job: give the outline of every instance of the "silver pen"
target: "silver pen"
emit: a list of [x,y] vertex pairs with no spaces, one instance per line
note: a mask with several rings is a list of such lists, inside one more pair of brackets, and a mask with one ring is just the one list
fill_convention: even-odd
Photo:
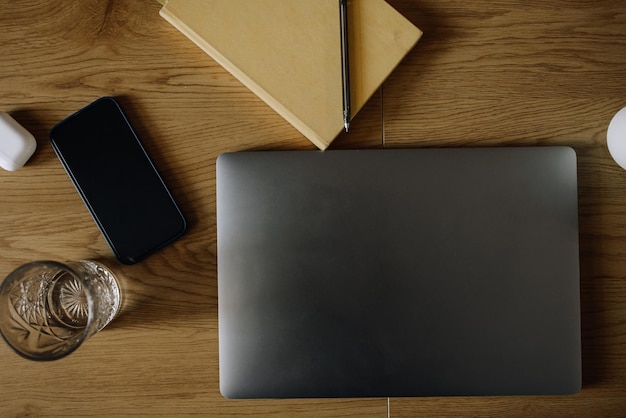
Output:
[[349,62],[348,31],[347,0],[339,0],[340,27],[342,70],[343,102],[343,111],[344,127],[346,132],[349,131],[351,113],[350,106],[350,85]]

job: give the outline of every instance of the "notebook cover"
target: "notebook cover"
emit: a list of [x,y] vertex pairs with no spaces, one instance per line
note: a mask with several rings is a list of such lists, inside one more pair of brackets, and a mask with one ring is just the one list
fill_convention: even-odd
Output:
[[[160,12],[161,16],[182,32],[321,149],[325,149],[343,129],[341,58],[339,23],[339,6],[337,0],[260,0],[242,2],[229,0],[168,0]],[[351,101],[352,117],[358,112],[420,38],[423,33],[383,0],[361,0],[348,2],[351,85]]]

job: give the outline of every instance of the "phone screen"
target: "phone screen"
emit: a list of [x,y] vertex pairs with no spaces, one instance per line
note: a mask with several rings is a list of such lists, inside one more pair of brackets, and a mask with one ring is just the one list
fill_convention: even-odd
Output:
[[133,264],[180,237],[186,231],[186,220],[117,102],[112,98],[104,96],[56,125],[50,135],[52,146],[115,255],[122,263]]

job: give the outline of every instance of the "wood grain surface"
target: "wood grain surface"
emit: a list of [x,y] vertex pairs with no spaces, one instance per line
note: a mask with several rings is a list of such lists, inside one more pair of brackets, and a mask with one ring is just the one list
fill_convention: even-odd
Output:
[[[0,171],[0,278],[22,263],[37,259],[65,260],[87,258],[103,261],[122,277],[125,300],[121,316],[67,358],[51,363],[28,362],[0,343],[0,416],[222,416],[357,417],[536,416],[626,417],[626,173],[611,160],[605,145],[605,132],[612,115],[626,105],[626,0],[471,1],[433,0],[389,0],[392,5],[425,32],[423,38],[351,124],[350,133],[340,135],[331,148],[571,145],[579,157],[580,223],[584,387],[578,395],[556,397],[337,399],[229,401],[219,395],[218,373],[215,196],[215,159],[221,152],[256,149],[316,149],[302,135],[157,14],[161,5],[155,0],[74,1],[0,0],[0,110],[9,113],[36,136],[39,148],[26,166],[15,172]],[[98,97],[108,95],[117,97],[191,223],[186,236],[135,266],[125,266],[116,262],[48,143],[48,132],[54,124]]]

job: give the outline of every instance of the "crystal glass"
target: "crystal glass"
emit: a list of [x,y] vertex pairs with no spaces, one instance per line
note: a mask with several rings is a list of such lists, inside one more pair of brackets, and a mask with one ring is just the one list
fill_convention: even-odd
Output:
[[61,358],[76,350],[82,343],[107,325],[118,313],[121,303],[120,287],[117,279],[107,267],[95,261],[82,260],[62,263],[53,261],[35,261],[22,265],[7,276],[0,286],[0,333],[9,346],[22,356],[32,360],[53,360]]

